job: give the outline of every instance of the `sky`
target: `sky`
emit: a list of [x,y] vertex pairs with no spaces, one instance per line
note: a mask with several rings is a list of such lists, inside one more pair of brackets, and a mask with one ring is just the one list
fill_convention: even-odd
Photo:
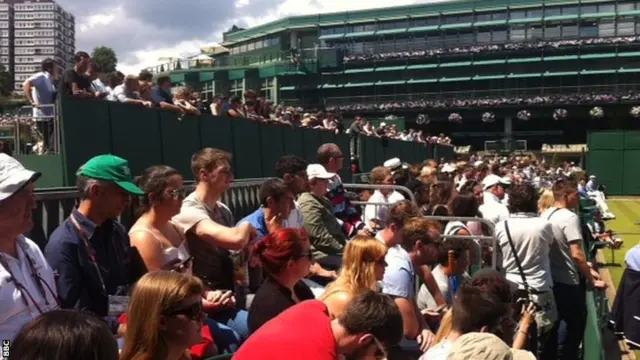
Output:
[[95,46],[108,46],[114,49],[118,58],[118,69],[126,74],[137,74],[143,68],[167,62],[166,58],[172,58],[197,54],[201,46],[222,40],[222,33],[235,25],[246,28],[270,22],[287,16],[357,10],[419,3],[438,2],[443,0],[397,0],[393,2],[382,0],[117,0],[89,2],[85,0],[58,0],[59,5],[76,16],[76,50],[91,52]]

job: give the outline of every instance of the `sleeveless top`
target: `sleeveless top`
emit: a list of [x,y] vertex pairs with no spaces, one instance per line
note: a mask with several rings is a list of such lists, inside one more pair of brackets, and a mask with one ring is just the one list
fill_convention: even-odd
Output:
[[[149,228],[143,227],[138,227],[130,230],[129,234],[136,232],[145,232],[151,235],[158,243],[163,249],[164,265],[168,264],[176,259],[183,261],[189,258],[190,254],[186,247],[186,242],[184,239],[181,243],[179,247],[165,247],[165,245]],[[192,274],[192,270],[190,266],[186,273],[190,275]]]

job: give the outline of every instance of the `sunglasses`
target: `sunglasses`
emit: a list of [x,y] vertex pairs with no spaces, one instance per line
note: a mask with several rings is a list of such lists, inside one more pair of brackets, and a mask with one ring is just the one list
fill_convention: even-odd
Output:
[[168,316],[172,316],[183,315],[191,320],[201,320],[204,316],[203,307],[201,302],[197,302],[189,306],[165,312],[163,315]]
[[178,199],[183,199],[186,197],[187,193],[187,189],[183,187],[183,188],[174,189],[169,193],[172,198],[177,200]]

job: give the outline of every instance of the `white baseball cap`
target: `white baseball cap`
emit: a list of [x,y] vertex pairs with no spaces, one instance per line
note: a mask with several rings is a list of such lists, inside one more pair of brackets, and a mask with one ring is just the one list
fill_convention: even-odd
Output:
[[16,159],[4,153],[0,153],[0,201],[5,200],[23,188],[27,184],[38,179],[41,175],[40,173],[25,169],[23,165]]
[[483,188],[485,191],[492,187],[497,185],[499,184],[504,185],[506,186],[511,185],[511,181],[507,182],[505,179],[498,176],[494,174],[490,174],[484,178],[482,182]]
[[336,176],[336,174],[327,172],[323,165],[319,164],[309,164],[306,170],[309,181],[315,178],[322,179],[327,179],[325,180],[331,179]]

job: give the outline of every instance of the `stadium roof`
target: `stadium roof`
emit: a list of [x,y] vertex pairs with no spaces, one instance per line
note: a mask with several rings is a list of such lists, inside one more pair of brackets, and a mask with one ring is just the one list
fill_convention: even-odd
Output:
[[[386,20],[414,18],[478,11],[502,10],[508,8],[516,8],[537,7],[543,5],[579,4],[580,0],[451,0],[442,2],[371,9],[357,11],[329,13],[288,17],[248,29],[224,33],[222,45],[226,46],[290,29],[301,29],[344,24],[354,24],[379,20]],[[581,2],[589,2],[584,0]]]

